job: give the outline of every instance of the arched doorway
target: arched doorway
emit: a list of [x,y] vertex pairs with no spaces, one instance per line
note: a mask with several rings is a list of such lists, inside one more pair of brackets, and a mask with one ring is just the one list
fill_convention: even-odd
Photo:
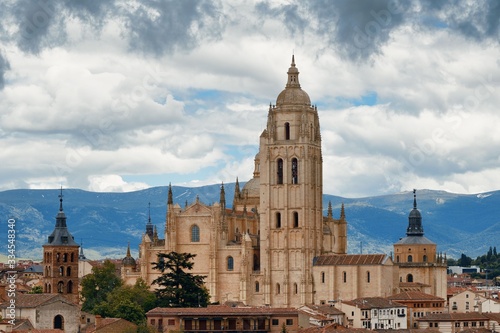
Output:
[[54,318],[54,324],[53,328],[55,329],[59,329],[64,330],[64,318],[60,315],[56,315]]

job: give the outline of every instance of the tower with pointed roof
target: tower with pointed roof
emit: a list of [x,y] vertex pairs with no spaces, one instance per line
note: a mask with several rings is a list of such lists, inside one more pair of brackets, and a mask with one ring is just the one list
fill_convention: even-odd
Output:
[[68,230],[66,221],[67,219],[63,209],[63,196],[61,187],[59,212],[56,217],[56,224],[54,229],[47,241],[43,246],[43,267],[44,271],[43,280],[44,284],[43,287],[44,293],[62,294],[75,303],[79,303],[79,281],[78,277],[79,249],[80,246],[75,242],[74,238]]
[[446,260],[442,254],[437,253],[437,245],[426,237],[424,235],[424,229],[422,223],[422,216],[417,206],[416,190],[413,190],[413,208],[410,212],[408,218],[408,225],[406,231],[406,237],[402,238],[393,245],[394,249],[394,262],[399,268],[399,287],[401,291],[416,290],[429,293],[446,299],[447,294],[446,267]]

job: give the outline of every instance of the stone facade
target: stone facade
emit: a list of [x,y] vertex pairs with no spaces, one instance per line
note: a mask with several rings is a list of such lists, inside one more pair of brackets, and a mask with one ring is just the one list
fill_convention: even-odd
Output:
[[[188,252],[196,255],[193,273],[206,276],[205,283],[213,302],[239,301],[249,305],[279,307],[297,307],[307,304],[320,304],[330,300],[389,295],[399,292],[398,277],[413,274],[415,281],[430,286],[434,293],[446,294],[446,269],[434,254],[436,250],[435,244],[424,249],[413,247],[411,251],[427,253],[428,259],[424,264],[412,265],[395,264],[390,256],[383,254],[367,255],[368,261],[351,261],[354,257],[347,255],[347,222],[343,205],[338,219],[333,217],[331,204],[327,210],[327,216],[323,216],[323,180],[320,123],[316,106],[312,105],[308,94],[300,88],[298,71],[293,56],[285,88],[277,97],[276,104],[269,107],[266,127],[260,136],[259,151],[255,157],[253,176],[241,190],[237,179],[232,207],[227,209],[224,185],[220,189],[220,201],[212,205],[207,205],[199,200],[182,206],[174,202],[174,195],[169,187],[164,238],[160,238],[152,222],[148,221],[139,249],[139,259],[137,263],[129,254],[123,259],[122,278],[131,285],[140,277],[150,284],[160,275],[149,263],[156,261],[158,252]],[[321,266],[317,258],[340,258],[338,263],[332,264],[336,259],[323,259]],[[407,250],[395,245],[395,251]]]
[[[68,300],[65,296],[57,294],[16,294],[16,312],[15,316],[16,320],[27,319],[35,329],[62,329],[64,332],[73,333],[79,332],[79,321],[80,311],[78,305]],[[2,306],[2,316],[6,319],[6,309],[7,303]]]

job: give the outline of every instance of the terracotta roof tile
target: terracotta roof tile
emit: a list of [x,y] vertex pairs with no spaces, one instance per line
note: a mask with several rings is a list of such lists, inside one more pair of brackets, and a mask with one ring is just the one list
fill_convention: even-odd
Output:
[[387,299],[399,301],[407,300],[408,301],[444,301],[444,299],[443,298],[417,291],[405,291],[398,293],[398,294],[387,297]]
[[327,255],[319,256],[314,259],[314,266],[333,265],[380,265],[385,263],[389,258],[386,254],[355,254],[351,255],[347,254],[345,255]]
[[187,316],[203,314],[208,316],[213,315],[232,315],[236,314],[243,315],[297,315],[299,310],[292,308],[280,308],[258,307],[230,307],[222,305],[218,305],[216,306],[210,306],[206,308],[162,308],[158,307],[147,312],[147,315],[154,315],[163,314],[181,316]]
[[386,298],[378,297],[367,297],[365,298],[360,298],[349,301],[345,301],[342,303],[354,306],[356,306],[361,309],[385,308],[401,307],[405,307],[407,306]]
[[474,312],[471,312],[467,313],[432,313],[422,318],[417,319],[417,320],[424,321],[431,321],[429,320],[438,321],[446,321],[469,320],[485,320],[489,319],[484,315],[479,313]]
[[[41,305],[50,301],[54,301],[60,298],[66,302],[70,304],[76,305],[69,300],[62,296],[58,294],[46,294],[48,293],[40,294],[28,294],[16,293],[16,307],[31,308],[37,307]],[[0,308],[4,308],[8,305],[5,303],[0,305]]]

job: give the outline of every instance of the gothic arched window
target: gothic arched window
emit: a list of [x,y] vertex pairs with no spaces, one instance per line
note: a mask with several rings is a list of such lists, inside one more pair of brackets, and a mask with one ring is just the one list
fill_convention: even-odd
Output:
[[294,228],[298,228],[299,226],[299,216],[298,212],[293,212],[293,226]]
[[407,262],[411,263],[412,261],[412,255],[408,255],[408,259]]
[[285,140],[290,140],[290,125],[287,121],[284,125],[285,131]]
[[191,228],[191,242],[200,242],[200,230],[198,226],[197,225],[193,225]]
[[72,293],[73,285],[72,281],[69,281],[67,285],[67,293],[70,294]]
[[71,275],[71,267],[67,267],[66,272],[66,276],[70,277]]
[[277,212],[276,215],[276,228],[281,228],[281,213]]
[[413,275],[412,274],[408,274],[407,277],[407,282],[413,282]]
[[232,271],[234,268],[234,260],[232,256],[229,256],[227,259],[227,269],[228,271]]
[[283,184],[283,161],[281,158],[277,160],[277,184]]
[[293,158],[292,161],[292,167],[291,171],[292,177],[292,184],[298,184],[298,160],[295,158]]
[[256,254],[254,254],[253,257],[253,270],[256,271],[260,270],[260,263],[259,256]]
[[57,285],[58,294],[59,293],[63,293],[64,291],[64,283],[61,281],[59,281]]

